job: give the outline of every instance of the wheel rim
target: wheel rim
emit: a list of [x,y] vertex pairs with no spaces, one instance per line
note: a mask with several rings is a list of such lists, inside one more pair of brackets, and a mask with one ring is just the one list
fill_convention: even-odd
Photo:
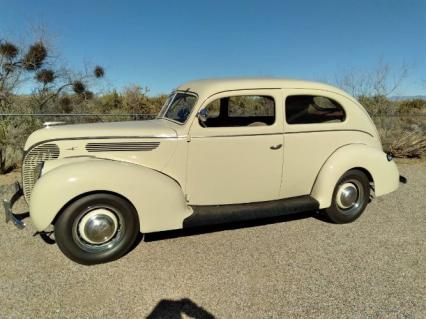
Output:
[[90,244],[103,244],[107,242],[115,235],[118,228],[118,220],[115,215],[111,212],[105,209],[95,209],[86,214],[81,220],[79,224],[78,230],[80,237]]
[[353,212],[358,210],[360,206],[361,207],[365,197],[362,184],[356,180],[347,180],[338,187],[335,198],[336,203],[339,210],[347,214],[353,213]]
[[74,240],[79,247],[88,252],[100,252],[112,249],[114,247],[119,243],[125,228],[124,220],[119,213],[112,207],[101,206],[97,207],[91,207],[81,213],[74,223],[72,232]]

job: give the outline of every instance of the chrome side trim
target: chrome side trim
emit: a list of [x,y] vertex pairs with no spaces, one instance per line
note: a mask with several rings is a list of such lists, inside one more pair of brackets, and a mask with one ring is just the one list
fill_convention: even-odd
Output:
[[318,130],[306,131],[290,132],[286,132],[283,134],[292,134],[309,133],[319,133],[328,132],[332,132],[337,131],[335,132],[342,131],[348,131],[359,132],[364,133],[374,138],[374,136],[370,133],[362,130],[352,129],[332,129],[328,130]]
[[50,122],[45,122],[44,121],[43,126],[47,128],[53,126],[61,125],[66,124],[66,122],[60,121],[54,121]]
[[254,136],[275,135],[299,134],[308,133],[317,133],[332,132],[347,131],[352,132],[360,132],[368,135],[372,137],[375,137],[370,133],[362,130],[350,129],[334,129],[332,130],[319,130],[309,131],[287,132],[269,133],[247,134],[239,134],[225,135],[197,136],[191,136],[191,138],[207,138],[228,137],[235,137]]
[[280,132],[278,133],[267,133],[249,134],[242,134],[224,135],[220,135],[202,136],[191,136],[191,138],[218,138],[235,137],[239,137],[254,136],[258,136],[277,135],[281,135],[284,133]]

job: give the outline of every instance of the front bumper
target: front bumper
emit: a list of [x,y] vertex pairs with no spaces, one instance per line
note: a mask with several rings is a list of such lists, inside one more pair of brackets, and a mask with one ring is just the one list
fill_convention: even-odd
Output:
[[11,220],[15,226],[19,229],[23,229],[25,226],[24,222],[20,219],[12,212],[12,208],[14,204],[23,194],[23,191],[18,181],[14,185],[14,193],[9,200],[4,198],[3,203],[3,204],[5,212],[5,220],[7,224]]

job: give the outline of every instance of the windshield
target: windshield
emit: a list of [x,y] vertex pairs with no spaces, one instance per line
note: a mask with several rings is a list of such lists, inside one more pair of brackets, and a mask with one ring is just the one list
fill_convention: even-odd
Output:
[[181,123],[185,123],[190,114],[198,98],[193,94],[186,92],[176,92],[171,94],[167,100],[159,114],[158,118],[164,118],[172,120]]

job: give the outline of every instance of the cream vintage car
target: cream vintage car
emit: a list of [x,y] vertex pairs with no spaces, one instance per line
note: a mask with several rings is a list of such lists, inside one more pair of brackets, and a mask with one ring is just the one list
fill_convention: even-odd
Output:
[[322,211],[335,223],[349,223],[359,217],[372,197],[386,194],[398,189],[400,176],[391,155],[383,152],[378,132],[366,111],[355,99],[337,88],[320,83],[274,78],[247,78],[243,79],[220,79],[193,81],[182,85],[173,91],[156,119],[143,121],[50,126],[33,133],[26,142],[22,170],[22,188],[17,184],[16,195],[4,202],[7,219],[23,228],[23,223],[12,212],[11,207],[22,192],[29,204],[30,218],[40,233],[53,225],[55,240],[64,254],[78,263],[93,264],[110,261],[119,258],[129,250],[139,233],[148,233],[239,220],[268,217],[304,211]]

